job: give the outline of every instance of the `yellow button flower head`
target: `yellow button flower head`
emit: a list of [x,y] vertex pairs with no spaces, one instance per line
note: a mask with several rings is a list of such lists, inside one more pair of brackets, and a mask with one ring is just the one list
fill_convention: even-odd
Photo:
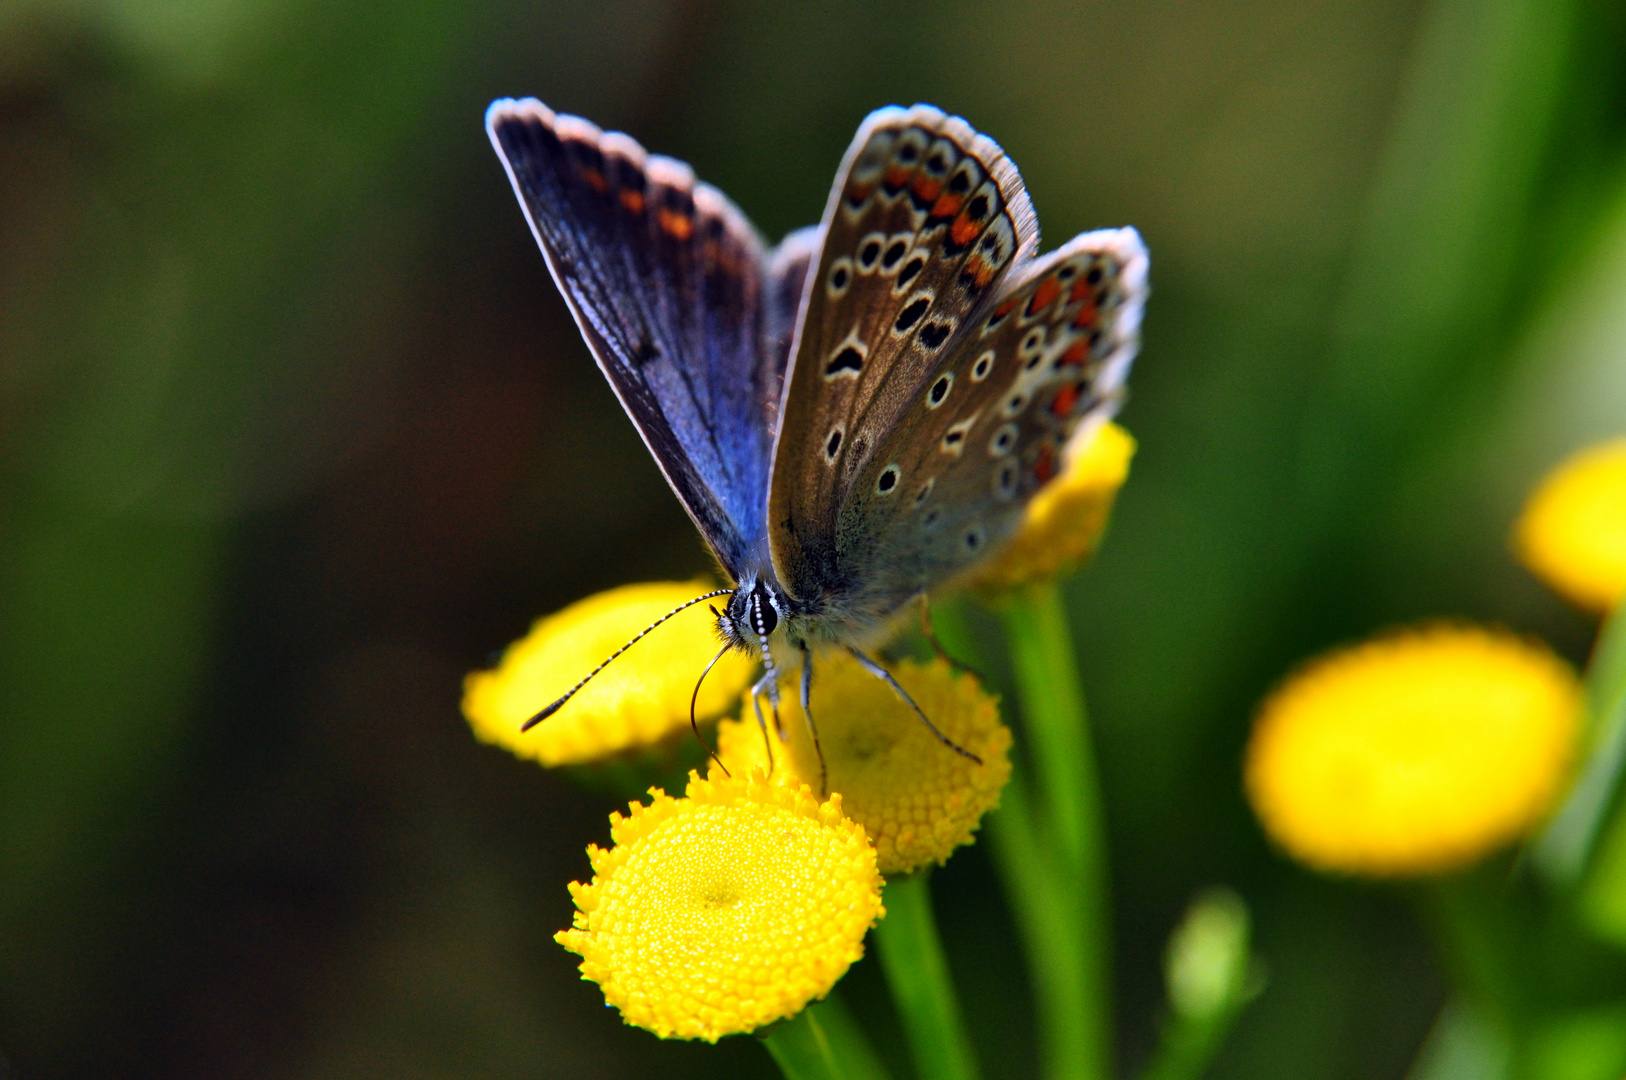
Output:
[[[973,676],[957,673],[941,658],[927,665],[907,660],[892,673],[941,732],[982,759],[981,766],[939,743],[895,692],[843,652],[817,655],[811,701],[828,770],[829,789],[843,794],[845,811],[865,828],[875,845],[882,874],[908,873],[934,862],[943,864],[956,847],[970,842],[983,814],[997,805],[1000,793],[1010,774],[1010,731],[1000,722],[996,700],[981,689]],[[818,787],[820,768],[799,704],[798,689],[787,684],[780,709],[790,746],[779,740],[768,717],[777,781]],[[735,776],[768,764],[767,747],[748,703],[741,718],[724,720],[718,728],[719,758]]]
[[1585,449],[1571,456],[1544,479],[1527,503],[1515,529],[1515,548],[1527,567],[1570,601],[1591,611],[1608,612],[1626,596],[1626,437]]
[[667,1038],[715,1040],[787,1018],[827,992],[863,952],[862,939],[873,922],[884,915],[874,851],[860,826],[843,817],[839,795],[819,805],[807,787],[770,782],[760,770],[751,776],[702,780],[692,772],[685,798],[675,799],[654,789],[650,805],[632,804],[630,815],[611,814],[613,848],[588,847],[595,876],[591,885],[570,885],[578,909],[572,929],[558,933],[555,940],[581,957],[583,978],[597,982],[625,1021]]
[[1104,423],[1069,445],[1061,473],[1044,485],[1028,504],[1019,532],[970,578],[970,584],[983,593],[998,593],[1069,572],[1093,554],[1103,534],[1118,490],[1124,484],[1136,445],[1133,437],[1115,423]]
[[1581,707],[1581,689],[1572,669],[1542,644],[1501,631],[1454,624],[1434,624],[1386,635],[1314,660],[1285,681],[1261,706],[1246,755],[1245,784],[1252,806],[1269,834],[1291,855],[1317,869],[1377,876],[1437,873],[1465,865],[1530,830],[1555,799],[1571,758]]
[[[710,611],[702,603],[675,616],[610,664],[561,710],[531,731],[520,733],[522,725],[640,631],[687,600],[710,589],[704,582],[664,582],[624,586],[590,597],[536,623],[527,636],[508,647],[497,669],[469,674],[465,681],[463,711],[478,737],[550,766],[578,764],[653,745],[688,727],[690,702],[695,682],[719,646]],[[696,715],[708,720],[731,708],[751,679],[754,664],[745,654],[730,653],[715,666],[701,690]]]

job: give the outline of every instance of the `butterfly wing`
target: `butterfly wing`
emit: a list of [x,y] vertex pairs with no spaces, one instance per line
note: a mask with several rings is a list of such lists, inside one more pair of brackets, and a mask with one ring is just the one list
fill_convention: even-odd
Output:
[[864,554],[867,541],[847,531],[863,522],[846,509],[857,483],[965,326],[987,308],[1012,268],[1029,259],[1038,242],[1036,220],[1018,174],[998,146],[956,117],[920,105],[879,110],[864,120],[843,162],[821,224],[823,242],[815,272],[808,277],[773,464],[768,531],[775,570],[792,597],[821,606],[854,592],[876,568]]
[[1064,452],[1117,410],[1139,342],[1140,321],[1147,293],[1148,256],[1135,229],[1085,233],[1047,256],[1015,268],[994,305],[969,326],[855,478],[837,519],[843,557],[866,567],[859,585],[842,598],[842,605],[859,620],[883,617],[914,595],[942,583],[993,551],[1016,530],[1028,499],[1061,468]]
[[696,180],[687,164],[647,153],[630,136],[602,131],[581,118],[556,114],[535,99],[493,102],[487,113],[487,128],[552,273],[591,351],[666,477],[724,567],[734,573],[763,537],[772,443],[795,315],[817,238],[810,229],[795,234],[769,252],[745,216],[718,190]]

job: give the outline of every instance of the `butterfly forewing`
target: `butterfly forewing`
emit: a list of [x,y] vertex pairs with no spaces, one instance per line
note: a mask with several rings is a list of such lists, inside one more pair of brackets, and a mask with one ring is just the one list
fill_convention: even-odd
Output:
[[592,352],[673,487],[720,560],[732,573],[763,535],[772,442],[795,314],[817,239],[810,229],[794,235],[777,251],[768,252],[745,217],[717,190],[697,181],[686,164],[646,153],[630,136],[603,132],[583,119],[556,114],[536,100],[493,102],[486,123],[554,276]]
[[788,592],[803,600],[840,599],[870,567],[842,533],[842,512],[862,474],[966,327],[987,310],[1013,267],[1028,259],[1037,244],[1037,225],[1019,176],[998,146],[959,120],[928,106],[879,110],[863,123],[844,161],[825,213],[823,247],[807,288],[773,469],[769,531],[775,565]]

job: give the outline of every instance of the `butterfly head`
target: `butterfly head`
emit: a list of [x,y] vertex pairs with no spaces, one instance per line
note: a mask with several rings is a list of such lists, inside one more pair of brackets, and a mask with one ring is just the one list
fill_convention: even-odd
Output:
[[764,577],[752,575],[745,578],[731,596],[724,610],[717,613],[719,634],[728,643],[745,651],[766,651],[767,642],[778,626],[786,611],[786,596]]

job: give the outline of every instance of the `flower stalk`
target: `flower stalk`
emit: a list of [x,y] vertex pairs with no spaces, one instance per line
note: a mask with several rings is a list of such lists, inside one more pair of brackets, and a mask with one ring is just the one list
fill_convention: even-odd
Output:
[[938,1080],[979,1080],[980,1070],[966,1030],[931,905],[928,871],[889,878],[883,896],[889,914],[873,931],[885,975],[906,1036],[917,1075]]
[[809,1006],[794,1016],[759,1033],[759,1037],[787,1080],[891,1080],[861,1029],[839,996],[833,995]]
[[1037,792],[1028,791],[1019,772],[1007,789],[990,831],[1006,888],[1018,911],[1043,1019],[1041,1037],[1044,1068],[1051,1080],[1103,1080],[1111,1075],[1110,938],[1106,851],[1101,799],[1075,649],[1059,588],[1054,582],[1040,582],[1012,594],[1001,609],[1029,743]]

